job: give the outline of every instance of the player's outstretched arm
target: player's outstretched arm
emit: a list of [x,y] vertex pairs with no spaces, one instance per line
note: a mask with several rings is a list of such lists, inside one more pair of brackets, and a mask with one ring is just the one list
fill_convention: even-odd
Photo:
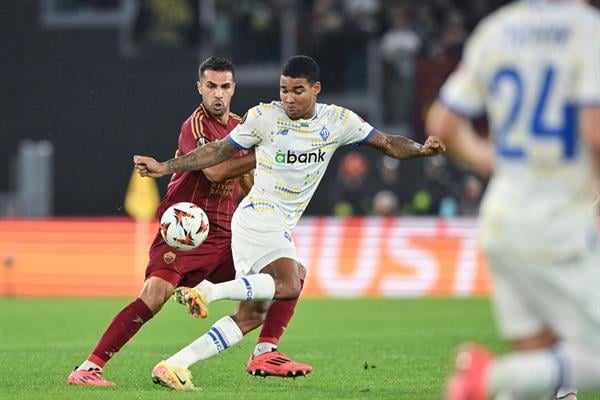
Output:
[[211,182],[220,183],[230,179],[243,176],[251,171],[255,168],[256,162],[255,154],[253,152],[241,157],[231,158],[214,166],[202,170],[206,176]]
[[594,206],[596,207],[600,205],[600,106],[588,106],[579,110],[579,119],[580,127],[584,143],[589,150],[591,155],[591,159],[595,170],[595,181]]
[[427,116],[426,123],[426,132],[430,135],[440,138],[447,144],[449,156],[462,163],[483,177],[488,178],[493,172],[493,146],[486,140],[477,135],[469,121],[451,111],[447,107],[437,101],[431,108]]
[[589,106],[587,107],[583,107],[579,112],[579,121],[584,142],[590,151],[593,163],[596,170],[596,179],[600,179],[600,106]]
[[151,157],[136,155],[133,158],[135,166],[141,176],[147,176],[157,178],[169,174],[182,171],[192,171],[199,170],[210,167],[230,158],[238,149],[232,143],[225,139],[219,141],[209,143],[190,152],[183,156],[171,159],[165,162],[159,162]]
[[445,146],[443,142],[434,136],[429,137],[423,145],[413,141],[405,137],[396,135],[390,135],[377,130],[369,138],[365,144],[391,157],[403,160],[418,157],[435,156],[445,151]]

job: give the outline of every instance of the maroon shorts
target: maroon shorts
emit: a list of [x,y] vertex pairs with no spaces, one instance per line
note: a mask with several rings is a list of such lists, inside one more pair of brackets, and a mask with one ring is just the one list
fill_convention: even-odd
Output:
[[158,231],[149,251],[149,260],[145,275],[146,280],[152,276],[159,277],[169,282],[175,286],[186,286],[191,287],[195,286],[203,280],[207,279],[212,282],[222,282],[236,278],[231,249],[231,233],[219,231],[210,233],[204,243],[197,248],[189,251],[181,251],[168,246]]

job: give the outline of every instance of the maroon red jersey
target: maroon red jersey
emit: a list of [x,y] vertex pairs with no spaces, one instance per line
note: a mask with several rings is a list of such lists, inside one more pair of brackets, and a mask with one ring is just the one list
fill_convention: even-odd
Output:
[[[169,183],[167,193],[156,211],[158,219],[168,207],[177,202],[191,202],[201,207],[207,214],[210,224],[210,232],[225,231],[230,233],[232,215],[237,206],[237,200],[242,192],[239,183],[239,178],[231,179],[222,183],[213,183],[207,179],[202,171],[192,171],[173,174]],[[232,113],[225,125],[210,115],[201,104],[183,124],[180,132],[176,157],[184,155],[202,145],[225,138],[230,131],[239,123],[240,117]],[[248,153],[240,150],[234,157],[238,157]]]

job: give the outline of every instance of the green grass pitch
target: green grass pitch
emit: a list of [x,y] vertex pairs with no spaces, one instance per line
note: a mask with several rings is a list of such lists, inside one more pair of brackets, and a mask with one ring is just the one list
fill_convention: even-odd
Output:
[[[93,388],[68,386],[65,382],[69,371],[85,358],[114,314],[130,300],[126,299],[0,299],[0,398],[5,399],[178,399],[312,399],[438,399],[456,346],[468,338],[486,343],[495,351],[502,352],[508,350],[496,334],[489,303],[486,299],[376,299],[360,300],[302,299],[297,308],[296,313],[280,344],[280,349],[299,361],[310,363],[315,371],[305,379],[254,378],[245,372],[244,367],[255,342],[257,331],[251,333],[237,346],[216,357],[193,366],[194,383],[202,388],[201,392],[173,392],[153,384],[149,377],[153,366],[202,334],[214,321],[232,310],[235,303],[226,301],[213,304],[208,320],[197,320],[186,314],[183,308],[171,302],[128,343],[105,368],[105,376],[118,384],[113,388]],[[600,399],[597,395],[580,395],[581,400]]]

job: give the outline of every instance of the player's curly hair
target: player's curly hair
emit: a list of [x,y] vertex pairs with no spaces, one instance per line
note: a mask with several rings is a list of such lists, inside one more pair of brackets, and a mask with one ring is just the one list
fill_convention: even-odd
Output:
[[234,79],[235,79],[235,69],[233,63],[229,60],[225,58],[212,56],[203,61],[200,65],[198,70],[199,78],[201,81],[204,71],[208,70],[219,71],[227,71],[231,72]]
[[313,83],[319,81],[320,77],[320,69],[316,61],[311,57],[303,55],[297,55],[288,59],[283,65],[281,75],[284,76],[294,78],[306,78],[309,83]]

